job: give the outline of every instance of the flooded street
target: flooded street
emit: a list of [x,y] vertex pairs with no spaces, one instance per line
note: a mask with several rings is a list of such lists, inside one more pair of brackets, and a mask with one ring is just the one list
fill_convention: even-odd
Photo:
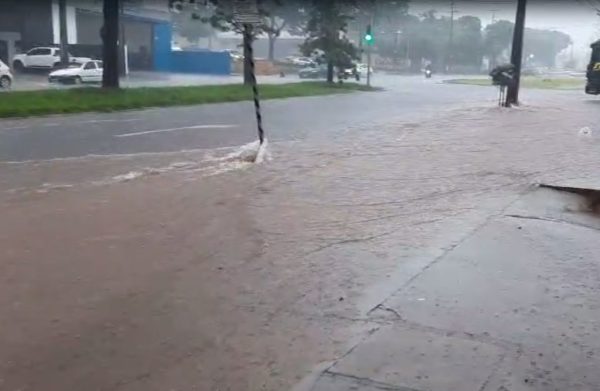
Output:
[[537,183],[597,185],[600,154],[599,102],[571,93],[556,93],[541,101],[534,98],[519,109],[499,109],[485,103],[431,114],[424,112],[404,121],[397,119],[384,124],[340,126],[326,137],[317,135],[302,140],[276,139],[269,145],[273,160],[257,165],[234,158],[235,148],[149,152],[136,155],[77,157],[59,160],[0,163],[0,247],[3,251],[0,272],[0,390],[6,390],[283,390],[292,388],[321,366],[333,362],[382,327],[381,314],[375,311],[387,299],[489,221],[514,204]]

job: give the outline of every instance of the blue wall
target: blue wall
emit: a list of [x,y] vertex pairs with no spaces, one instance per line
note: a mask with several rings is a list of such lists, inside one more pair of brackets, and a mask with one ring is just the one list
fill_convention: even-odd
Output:
[[201,74],[224,75],[229,75],[231,72],[231,62],[229,53],[225,52],[197,51],[173,51],[171,54],[171,64],[170,69],[172,72]]
[[170,71],[172,29],[171,25],[166,23],[153,24],[153,33],[154,37],[153,46],[153,60],[154,70],[159,71]]
[[231,62],[229,53],[225,52],[197,51],[171,51],[172,32],[172,28],[170,24],[164,23],[153,24],[154,45],[153,50],[154,55],[153,60],[154,70],[164,72],[170,72],[221,75],[229,75],[231,72]]

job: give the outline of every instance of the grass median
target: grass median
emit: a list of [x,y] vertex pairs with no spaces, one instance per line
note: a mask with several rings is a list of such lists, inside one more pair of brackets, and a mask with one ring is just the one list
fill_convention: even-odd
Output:
[[[252,99],[252,91],[250,87],[239,84],[217,85],[174,87],[146,88],[129,88],[117,90],[105,90],[98,88],[77,88],[57,90],[23,91],[16,91],[0,94],[0,118],[17,117],[24,117],[54,114],[90,112],[106,112],[153,107],[162,107],[243,101]],[[260,85],[261,99],[273,99],[348,93],[355,91],[371,91],[375,88],[355,83],[333,84],[328,84],[324,82],[304,82],[300,83],[274,84]]]
[[[565,90],[572,89],[578,89],[583,88],[585,84],[585,80],[578,78],[553,78],[531,77],[524,77],[521,81],[521,86],[525,88],[546,89],[561,89]],[[464,84],[468,85],[491,86],[492,84],[490,78],[479,78],[477,79],[456,79],[444,81],[449,84]]]

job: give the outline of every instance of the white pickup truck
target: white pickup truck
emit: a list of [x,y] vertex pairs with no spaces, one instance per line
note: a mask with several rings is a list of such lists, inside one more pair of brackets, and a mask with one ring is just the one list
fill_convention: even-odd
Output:
[[[27,53],[19,54],[14,56],[12,64],[15,71],[21,71],[28,68],[33,68],[50,69],[57,68],[60,64],[60,49],[53,47],[38,47],[30,49]],[[80,57],[76,57],[69,55],[69,62],[82,64],[83,63],[91,60],[90,58]]]

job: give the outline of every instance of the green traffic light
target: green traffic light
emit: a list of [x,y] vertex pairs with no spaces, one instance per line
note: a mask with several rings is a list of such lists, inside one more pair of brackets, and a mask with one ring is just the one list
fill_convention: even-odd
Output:
[[364,39],[367,45],[372,45],[374,40],[374,38],[372,32],[372,27],[370,23],[369,25],[367,25],[365,34]]

